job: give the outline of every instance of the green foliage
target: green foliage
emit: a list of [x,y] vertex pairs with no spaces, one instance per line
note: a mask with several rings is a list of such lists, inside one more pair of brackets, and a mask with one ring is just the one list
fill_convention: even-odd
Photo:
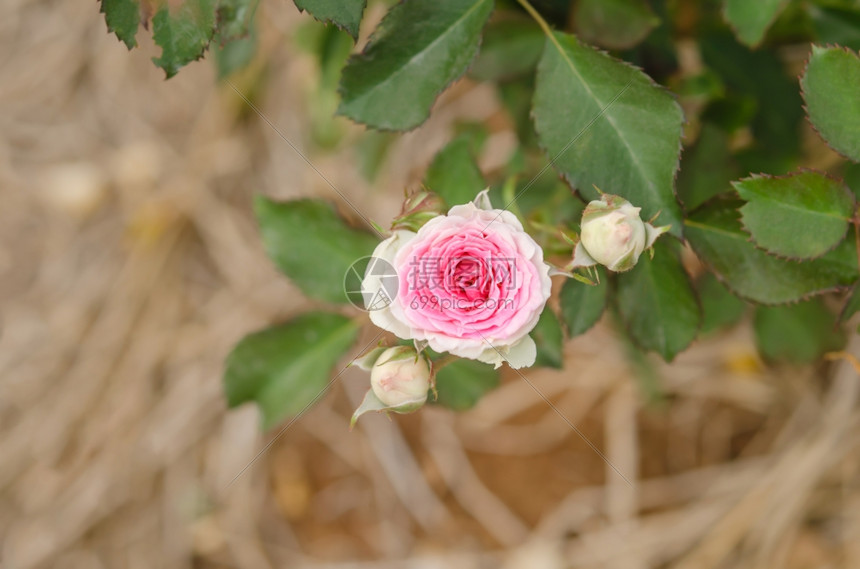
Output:
[[734,28],[739,39],[746,44],[753,47],[758,45],[764,37],[765,33],[780,12],[787,5],[787,0],[725,0],[724,14],[726,19]]
[[675,173],[677,169],[683,116],[679,105],[670,94],[637,69],[579,42],[572,36],[556,32],[548,41],[538,69],[533,108],[535,126],[541,145],[573,188],[593,200],[597,195],[594,185],[604,192],[619,195],[640,206],[646,219],[659,214],[655,225],[671,225],[672,233],[679,236],[682,231],[681,212],[673,191]]
[[855,314],[860,311],[860,285],[855,285],[845,301],[839,315],[839,322],[844,322],[851,318]]
[[460,359],[446,365],[440,369],[436,375],[436,385],[438,393],[438,403],[444,406],[458,411],[468,409],[474,406],[484,394],[498,386],[499,382],[498,372],[491,365],[473,360]]
[[216,41],[218,45],[222,46],[228,42],[244,39],[249,35],[250,28],[253,22],[253,17],[259,0],[218,0],[217,4],[216,15],[217,22]]
[[783,361],[798,364],[811,363],[818,359],[826,352],[840,349],[845,344],[845,335],[837,326],[835,317],[820,299],[813,300],[792,305],[775,307],[762,306],[757,308],[754,317],[754,328],[759,351],[765,359]]
[[860,49],[860,5],[855,3],[855,7],[820,5],[811,4],[808,8],[811,16],[818,41],[824,44],[836,44],[856,50]]
[[408,130],[419,125],[429,117],[430,108],[439,93],[465,72],[478,50],[481,30],[493,7],[492,0],[415,0],[397,5],[391,9],[374,33],[372,40],[361,54],[352,57],[344,70],[341,85],[342,102],[338,112],[368,126],[381,129]]
[[563,367],[563,355],[562,350],[564,335],[558,318],[552,308],[546,307],[541,315],[536,327],[532,330],[531,335],[537,346],[537,354],[535,365],[560,369]]
[[137,46],[137,42],[135,37],[140,23],[140,7],[137,0],[102,0],[101,5],[100,12],[105,14],[105,18],[108,30],[116,34],[117,38],[126,44],[127,48],[131,49]]
[[347,303],[347,298],[343,289],[343,280],[350,266],[356,261],[372,253],[380,239],[369,233],[349,227],[335,212],[328,202],[306,199],[284,202],[277,202],[258,195],[255,201],[255,211],[260,226],[264,246],[268,255],[282,272],[286,275],[308,296],[334,303]]
[[860,58],[857,54],[843,48],[813,46],[811,55],[801,80],[801,84],[809,118],[816,130],[832,148],[856,162],[860,162],[860,97],[858,97],[858,85],[860,85]]
[[366,4],[366,0],[294,0],[297,7],[302,11],[306,11],[319,21],[326,23],[332,23],[349,34],[355,40],[358,36],[360,23]]
[[696,289],[701,302],[703,318],[700,333],[705,334],[734,325],[742,318],[746,310],[746,304],[732,293],[711,273],[706,273],[696,282]]
[[469,70],[469,75],[476,79],[485,81],[494,80],[503,80],[524,75],[534,70],[543,50],[545,37],[541,29],[530,19],[519,17],[512,17],[491,21],[485,29],[479,53]]
[[746,299],[763,304],[779,304],[797,301],[809,296],[839,289],[850,285],[858,279],[856,248],[850,240],[845,240],[834,250],[817,259],[800,263],[775,257],[749,243],[749,236],[742,228],[737,209],[742,204],[732,201],[721,201],[700,209],[688,218],[686,232],[687,239],[699,257],[734,293]]
[[701,322],[701,310],[688,277],[681,264],[675,247],[668,245],[664,238],[655,243],[654,259],[644,254],[632,270],[618,275],[617,298],[618,310],[633,340],[643,348],[658,352],[665,360],[670,361],[696,338]]
[[713,197],[731,190],[731,182],[738,174],[738,167],[728,148],[729,138],[725,131],[710,123],[704,123],[695,144],[683,153],[677,183],[678,196],[689,212]]
[[424,185],[430,190],[436,193],[450,206],[466,203],[474,199],[477,194],[486,187],[486,183],[473,155],[473,149],[472,137],[467,134],[461,134],[445,146],[434,158],[425,175]]
[[181,67],[202,57],[213,36],[215,27],[215,10],[216,0],[186,0],[173,11],[167,3],[160,7],[153,17],[152,21],[154,42],[162,49],[161,57],[153,58],[153,62],[164,70],[167,78],[174,76]]
[[661,22],[644,0],[578,0],[574,13],[576,31],[579,38],[588,43],[612,49],[627,49],[639,43]]
[[247,66],[253,58],[257,51],[258,44],[258,40],[255,28],[252,25],[246,37],[238,38],[228,41],[225,43],[213,42],[212,49],[214,56],[219,79],[224,79]]
[[249,401],[256,401],[261,409],[264,428],[270,428],[285,418],[297,415],[324,393],[333,367],[355,341],[359,325],[346,317],[331,313],[311,312],[280,325],[251,334],[242,339],[228,357],[224,377],[224,384],[228,405],[234,407]]
[[748,202],[740,210],[742,223],[752,236],[757,245],[778,256],[800,259],[811,259],[822,255],[833,248],[844,238],[855,207],[853,194],[841,183],[822,174],[812,171],[804,171],[785,177],[756,176],[733,183],[739,195]]
[[560,314],[570,336],[577,336],[589,330],[600,318],[604,311],[606,305],[608,288],[605,271],[601,271],[601,282],[592,286],[569,278],[562,287],[559,298],[560,302]]

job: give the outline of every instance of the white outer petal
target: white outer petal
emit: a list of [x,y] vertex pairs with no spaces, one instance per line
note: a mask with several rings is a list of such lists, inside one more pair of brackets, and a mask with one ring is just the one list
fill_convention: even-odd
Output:
[[498,346],[488,347],[478,356],[478,360],[486,363],[493,364],[497,369],[505,361],[510,367],[516,369],[533,365],[536,359],[536,345],[533,339],[529,335],[525,335],[520,340],[509,346]]
[[[377,326],[392,333],[401,338],[412,339],[412,333],[410,327],[404,322],[396,318],[390,305],[384,308],[369,311],[370,320]],[[372,256],[384,260],[393,265],[397,252],[417,234],[407,230],[398,230],[391,236],[380,243],[373,252]],[[362,282],[362,290],[378,290],[381,285],[379,277],[366,275]],[[365,298],[366,306],[369,299]]]

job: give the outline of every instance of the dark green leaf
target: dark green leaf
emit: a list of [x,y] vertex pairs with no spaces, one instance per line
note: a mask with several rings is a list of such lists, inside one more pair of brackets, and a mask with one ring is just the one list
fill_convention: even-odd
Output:
[[840,349],[844,345],[845,335],[837,326],[835,317],[821,300],[816,298],[809,301],[787,306],[771,307],[757,307],[754,319],[754,329],[759,350],[762,356],[769,360],[779,360],[798,364],[814,362],[826,352]]
[[100,12],[105,14],[105,20],[109,31],[115,33],[118,39],[124,42],[129,50],[138,45],[135,38],[140,22],[140,8],[138,0],[101,0],[101,7]]
[[644,0],[578,0],[574,13],[576,33],[583,41],[611,49],[627,49],[639,43],[661,22]]
[[860,97],[858,97],[858,85],[860,85],[860,58],[856,53],[837,47],[822,47],[814,45],[805,72],[801,78],[801,84],[809,119],[818,132],[831,147],[855,162],[860,162]]
[[855,314],[860,311],[860,286],[856,285],[849,294],[839,314],[839,323],[844,322],[851,318]]
[[174,76],[181,67],[202,57],[213,36],[215,25],[215,7],[218,0],[186,0],[173,10],[166,3],[159,8],[152,20],[154,42],[163,49],[161,56],[153,59],[154,63],[165,71],[167,79]]
[[538,69],[533,109],[536,130],[541,144],[556,167],[573,187],[591,199],[598,197],[593,185],[608,193],[620,195],[642,209],[643,217],[647,219],[659,213],[656,225],[671,225],[672,234],[681,235],[681,212],[673,190],[680,149],[682,111],[673,97],[639,70],[579,42],[572,36],[556,32],[548,41]]
[[728,144],[728,137],[723,130],[709,123],[703,123],[697,142],[688,150],[683,153],[677,183],[679,197],[689,212],[714,196],[731,190],[731,183],[737,172],[737,166],[732,159]]
[[[748,122],[760,151],[783,159],[796,159],[800,149],[800,124],[803,118],[802,102],[795,77],[787,74],[780,59],[770,51],[761,50],[753,52],[739,43],[728,33],[711,33],[701,37],[699,45],[704,63],[721,76],[728,90],[727,96],[750,101],[754,106],[755,113]],[[792,169],[795,164],[791,164],[788,169]]]
[[600,318],[606,306],[607,292],[606,272],[600,271],[601,283],[594,285],[585,284],[569,278],[564,284],[559,295],[560,307],[560,315],[566,326],[569,336],[573,337],[582,334],[592,327]]
[[360,23],[366,4],[366,0],[294,0],[297,7],[302,11],[306,11],[319,21],[326,23],[331,22],[348,33],[355,40],[358,36]]
[[434,158],[426,173],[424,184],[428,189],[438,194],[450,206],[466,203],[474,199],[477,194],[486,187],[486,183],[472,155],[470,136],[464,134],[459,136],[446,145]]
[[860,201],[860,164],[848,164],[842,173],[844,182],[854,194],[857,201]]
[[696,212],[687,220],[687,238],[700,259],[737,295],[752,301],[764,304],[779,304],[796,301],[808,296],[822,293],[851,285],[858,277],[856,250],[851,240],[845,240],[836,249],[817,259],[800,263],[775,257],[755,247],[749,240],[748,234],[742,229],[737,208],[742,204],[733,200],[709,204]]
[[757,245],[776,255],[798,259],[811,259],[822,255],[837,245],[845,236],[855,206],[853,194],[841,183],[822,174],[812,171],[804,171],[785,177],[754,176],[732,183],[739,195],[748,202],[740,210],[742,223],[752,236]]
[[563,367],[563,355],[562,351],[563,337],[563,333],[560,322],[554,312],[550,307],[546,307],[541,315],[537,324],[530,334],[537,346],[537,357],[534,365],[549,367],[560,369]]
[[776,18],[779,13],[785,6],[788,0],[725,0],[725,8],[724,13],[725,17],[735,30],[738,38],[746,44],[755,47],[761,42],[767,30]]
[[667,245],[665,239],[655,243],[653,260],[644,254],[632,270],[618,275],[617,301],[619,311],[632,338],[640,347],[658,352],[666,361],[670,361],[695,339],[701,323],[701,311],[688,277],[681,264],[675,247]]
[[269,428],[281,420],[297,414],[324,393],[333,367],[355,341],[358,329],[356,322],[336,314],[313,312],[304,314],[286,323],[248,335],[234,348],[227,360],[224,382],[228,406],[233,407],[249,401],[256,401],[261,408],[264,427]]
[[307,199],[284,202],[275,202],[259,195],[255,200],[255,211],[261,228],[263,242],[267,253],[281,271],[285,274],[308,296],[335,303],[344,303],[348,300],[343,289],[344,277],[349,267],[357,260],[370,255],[379,241],[375,235],[348,227],[327,202]]
[[436,385],[438,392],[438,403],[449,408],[460,411],[473,407],[485,393],[497,387],[499,383],[498,373],[491,365],[473,360],[459,359],[443,367],[436,375]]
[[696,286],[702,307],[703,317],[701,333],[705,334],[716,330],[734,325],[742,318],[747,305],[740,299],[734,295],[711,273],[706,273],[697,281]]
[[480,51],[469,71],[470,76],[483,81],[506,79],[522,75],[532,71],[538,62],[544,46],[544,36],[542,31],[532,20],[525,18],[506,18],[491,22],[484,31]]
[[854,7],[820,6],[811,3],[808,7],[818,39],[821,44],[836,44],[856,50],[860,49],[860,4]]
[[372,40],[361,54],[352,57],[344,70],[341,85],[342,102],[338,112],[356,121],[378,129],[409,130],[425,121],[438,94],[457,78],[463,74],[477,52],[482,28],[492,10],[493,0],[414,0],[393,6],[372,36]]

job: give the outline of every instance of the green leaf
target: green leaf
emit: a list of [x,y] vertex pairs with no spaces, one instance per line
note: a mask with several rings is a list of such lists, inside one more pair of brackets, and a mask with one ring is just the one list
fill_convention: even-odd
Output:
[[493,0],[414,0],[398,4],[391,9],[372,36],[372,40],[361,54],[351,57],[343,73],[341,84],[342,101],[338,112],[356,121],[378,129],[409,130],[425,121],[438,94],[465,72],[478,50],[481,30],[493,7]]
[[839,314],[839,322],[841,323],[846,321],[859,311],[860,313],[860,285],[856,285],[849,294]]
[[703,317],[701,329],[701,334],[706,334],[722,328],[726,328],[735,324],[742,318],[746,310],[746,304],[740,299],[734,295],[711,273],[706,273],[696,282],[696,288],[701,302]]
[[808,8],[819,43],[824,44],[836,44],[856,50],[860,49],[860,5],[855,5],[856,7],[822,6],[811,4]]
[[660,22],[658,18],[644,0],[578,0],[574,13],[576,34],[585,42],[612,49],[627,49],[643,41]]
[[333,23],[348,33],[355,40],[358,36],[360,23],[366,4],[366,0],[294,0],[298,10],[306,11],[319,21],[326,23]]
[[331,205],[323,201],[306,199],[284,202],[275,202],[259,195],[255,200],[255,212],[261,228],[263,243],[267,253],[281,271],[285,274],[308,296],[334,303],[344,303],[348,300],[343,289],[344,276],[352,263],[371,254],[379,242],[378,238],[369,233],[351,228],[337,215]]
[[701,323],[701,312],[695,294],[674,247],[662,240],[655,243],[653,260],[644,254],[632,270],[618,275],[617,300],[619,312],[633,340],[641,347],[658,352],[666,361],[670,361],[695,339]]
[[544,36],[542,30],[529,18],[513,17],[491,21],[484,31],[479,53],[469,70],[469,76],[482,81],[496,81],[520,76],[531,72],[537,64],[544,46]]
[[756,247],[748,240],[749,236],[742,228],[737,210],[740,202],[728,200],[710,204],[691,215],[686,222],[686,237],[701,260],[738,296],[762,304],[779,304],[797,301],[809,296],[839,289],[850,285],[858,279],[856,249],[851,240],[845,240],[834,250],[817,259],[800,263],[775,257]]
[[752,47],[757,46],[762,40],[767,30],[785,6],[788,0],[725,0],[724,9],[724,16],[734,29],[739,39],[746,44]]
[[687,210],[691,211],[712,197],[731,190],[731,183],[737,172],[737,167],[732,158],[728,146],[729,138],[723,130],[710,123],[703,123],[697,142],[688,150],[683,153],[677,183],[678,195]]
[[261,408],[264,427],[269,428],[285,418],[298,414],[325,391],[333,367],[355,341],[359,327],[355,322],[341,315],[312,311],[280,325],[246,336],[233,350],[227,359],[224,383],[228,406],[233,407],[249,401],[256,401]]
[[572,36],[557,32],[549,39],[538,68],[533,114],[540,144],[570,185],[592,200],[598,196],[595,186],[604,192],[619,195],[642,208],[643,218],[648,219],[659,213],[656,225],[671,225],[672,233],[679,236],[682,231],[681,212],[673,190],[675,173],[677,169],[683,118],[681,108],[669,92],[657,85],[641,71],[579,42]]
[[563,333],[560,322],[552,309],[547,306],[542,313],[536,326],[530,334],[537,346],[537,354],[535,365],[560,369],[563,367],[563,355],[562,351],[563,339]]
[[484,394],[498,386],[499,382],[498,372],[491,365],[473,360],[459,359],[441,368],[436,375],[435,381],[438,392],[438,403],[446,407],[459,411],[468,409],[474,406]]
[[801,86],[809,118],[815,128],[822,137],[832,148],[856,162],[860,162],[860,99],[857,87],[860,83],[860,58],[856,53],[837,47],[822,47],[814,45],[805,71],[801,79]]
[[848,164],[842,173],[844,182],[854,194],[857,201],[860,201],[860,164]]
[[105,19],[107,27],[109,31],[115,33],[118,39],[125,43],[128,49],[134,48],[137,44],[135,37],[140,23],[140,8],[138,0],[101,0],[101,5],[100,12],[105,14]]
[[218,0],[216,13],[217,21],[217,32],[216,41],[221,47],[234,40],[245,38],[249,35],[255,11],[259,0]]
[[250,63],[256,53],[258,41],[256,30],[252,28],[247,36],[230,40],[222,45],[220,41],[213,42],[212,51],[214,56],[219,79],[223,79],[244,68]]
[[215,28],[215,7],[218,0],[184,0],[176,9],[170,9],[168,2],[159,8],[152,20],[154,42],[163,49],[161,56],[153,58],[153,62],[165,71],[167,79],[174,76],[181,67],[202,57],[212,38]]
[[835,317],[828,309],[822,300],[817,298],[810,301],[787,306],[771,307],[757,307],[754,319],[754,329],[759,350],[763,358],[801,364],[814,362],[827,352],[840,349],[845,344],[845,335],[837,326]]
[[477,194],[486,187],[486,183],[473,157],[471,138],[467,133],[457,137],[446,145],[434,158],[426,173],[424,184],[428,189],[438,194],[450,206],[466,203],[474,199]]
[[740,210],[742,223],[752,236],[757,245],[778,256],[800,259],[809,259],[819,257],[836,246],[845,237],[855,205],[853,194],[841,183],[815,171],[803,171],[786,177],[755,176],[732,183],[739,195],[748,202]]
[[594,285],[590,285],[571,279],[566,280],[559,295],[561,317],[566,326],[569,336],[573,337],[585,332],[598,322],[605,309],[607,298],[607,291],[606,272],[600,271],[601,283]]
[[[740,43],[729,33],[709,33],[700,38],[699,46],[704,63],[721,76],[728,90],[727,96],[752,103],[755,111],[751,119],[746,121],[755,138],[756,150],[774,159],[795,161],[800,151],[800,125],[803,118],[802,101],[795,76],[787,74],[782,62],[773,52],[764,50],[752,51]],[[786,172],[796,166],[790,164]],[[774,170],[756,170],[770,172]]]

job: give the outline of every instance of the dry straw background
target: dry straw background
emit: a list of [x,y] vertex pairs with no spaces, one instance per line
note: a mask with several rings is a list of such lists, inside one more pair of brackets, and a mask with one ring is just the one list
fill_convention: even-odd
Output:
[[[254,407],[227,412],[219,387],[224,355],[242,335],[312,306],[266,261],[248,205],[255,191],[278,197],[317,196],[338,200],[331,188],[225,84],[218,85],[210,62],[193,64],[167,83],[148,59],[157,52],[146,38],[132,54],[106,32],[95,1],[4,0],[0,7],[0,273],[0,568],[49,568],[446,568],[560,569],[565,568],[860,568],[860,451],[857,371],[843,361],[802,369],[764,366],[755,355],[748,322],[697,344],[670,366],[656,364],[663,398],[649,402],[607,322],[566,344],[566,370],[528,369],[528,377],[628,480],[617,473],[522,380],[511,375],[473,410],[460,414],[433,407],[404,418],[368,417],[351,433],[346,422],[368,381],[361,372],[347,371],[322,402],[282,435],[253,465],[231,484],[275,433],[260,433]],[[292,50],[289,38],[301,18],[289,1],[264,1],[261,60],[269,68],[258,99],[264,113],[336,186],[378,221],[393,216],[402,187],[414,187],[433,154],[450,137],[453,120],[488,120],[494,131],[481,161],[488,172],[505,160],[513,134],[491,89],[464,80],[440,100],[429,123],[397,140],[373,187],[358,174],[353,144],[363,129],[351,127],[338,151],[321,154],[308,146],[308,97],[317,73],[312,58]]]

